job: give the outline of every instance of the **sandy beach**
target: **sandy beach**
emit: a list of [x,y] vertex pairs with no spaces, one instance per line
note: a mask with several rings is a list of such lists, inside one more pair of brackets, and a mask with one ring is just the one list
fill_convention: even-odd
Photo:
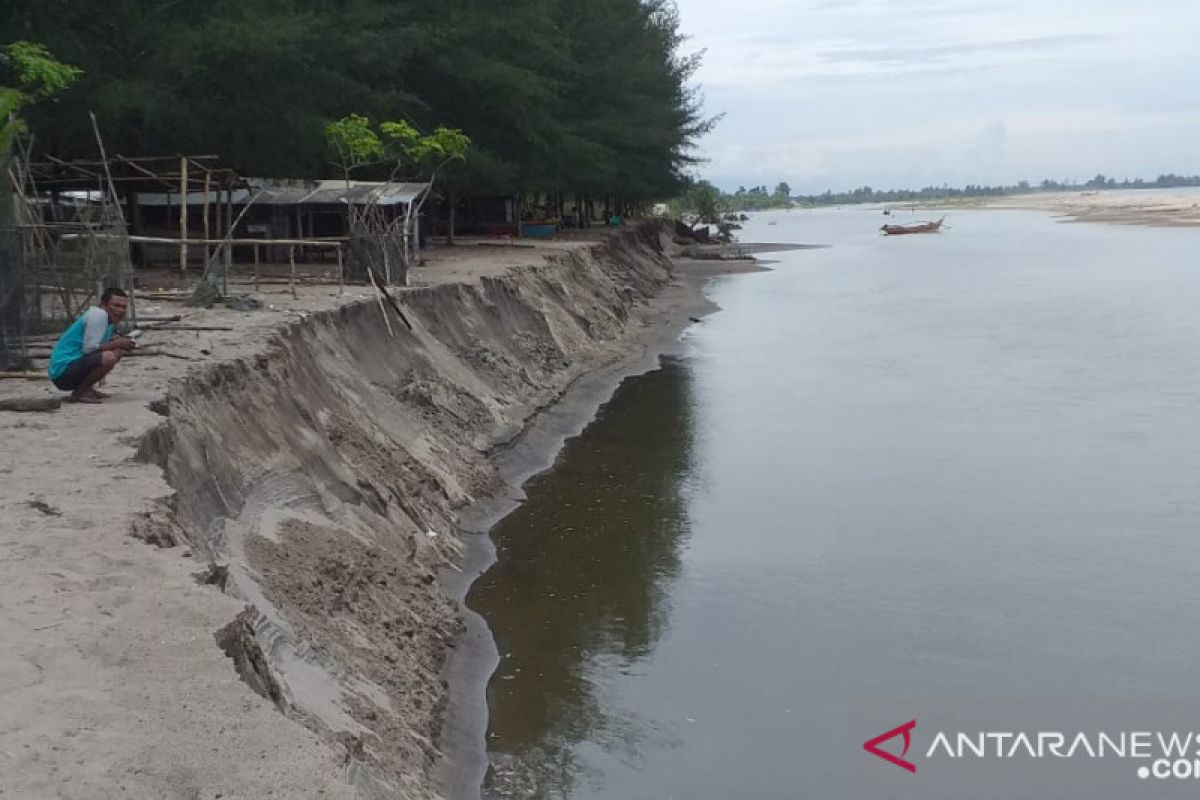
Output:
[[950,201],[944,204],[933,204],[932,208],[947,209],[957,207],[1002,208],[1045,211],[1067,217],[1070,221],[1172,227],[1188,227],[1200,225],[1200,191],[1183,189],[1124,190],[1040,193],[958,202]]
[[[519,470],[496,465],[585,375],[605,374],[574,400],[577,426],[628,371],[642,368],[697,315],[709,310],[700,287],[713,274],[761,268],[750,262],[670,261],[657,228],[623,231],[604,241],[559,241],[518,248],[471,245],[440,250],[396,293],[412,331],[363,287],[303,286],[296,298],[276,284],[260,295],[263,311],[199,310],[159,300],[138,301],[141,315],[183,314],[185,321],[145,332],[147,353],[124,360],[108,383],[113,397],[100,406],[65,406],[51,413],[0,412],[3,522],[0,543],[0,692],[6,713],[0,733],[0,793],[24,797],[441,797],[451,739],[479,721],[466,715],[445,735],[446,656],[464,637],[461,609],[437,576],[458,574],[468,553],[459,534],[459,511],[512,495]],[[46,381],[3,380],[0,398],[59,396]],[[562,437],[525,445],[526,464],[545,459]]]

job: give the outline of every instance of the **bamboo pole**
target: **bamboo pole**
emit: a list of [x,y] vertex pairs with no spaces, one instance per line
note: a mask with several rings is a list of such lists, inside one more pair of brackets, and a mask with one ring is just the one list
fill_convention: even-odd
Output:
[[259,276],[259,264],[260,254],[259,245],[255,244],[253,247],[253,270],[254,288],[256,293],[260,290]]
[[389,257],[387,236],[381,233],[378,237],[383,259],[385,280],[388,285],[391,285],[392,281],[391,266]]
[[289,246],[288,250],[289,254],[290,274],[290,287],[293,298],[297,298],[296,285],[296,269],[294,253],[294,246]]
[[137,325],[137,311],[136,302],[133,296],[134,272],[129,245],[128,233],[129,229],[115,188],[107,154],[95,114],[89,111],[93,131],[102,160],[104,172],[112,202],[116,209],[123,233],[116,238],[125,240],[124,254],[122,266],[123,277],[127,278],[130,295],[128,301],[128,313],[132,324]]
[[338,276],[339,296],[344,292],[344,269],[343,248],[339,245],[336,250],[337,258]]
[[225,218],[228,228],[225,235],[227,242],[224,249],[224,262],[225,268],[223,276],[223,286],[222,291],[223,295],[228,295],[228,277],[232,267],[232,241],[234,230],[236,223],[232,216],[232,189],[227,187],[226,192],[226,211]]
[[382,317],[385,323],[385,326],[390,338],[394,338],[394,334],[383,299],[383,294],[377,282],[375,283],[376,297]]
[[188,183],[188,159],[180,156],[180,201],[179,224],[180,230],[179,249],[180,276],[186,276],[187,266],[187,252],[188,222],[187,215],[188,199],[187,195]]
[[[211,171],[206,169],[205,174],[203,204],[203,211],[202,209],[204,237],[206,239],[210,238],[209,198],[211,177]],[[205,244],[205,264],[207,264],[211,254],[209,246]]]

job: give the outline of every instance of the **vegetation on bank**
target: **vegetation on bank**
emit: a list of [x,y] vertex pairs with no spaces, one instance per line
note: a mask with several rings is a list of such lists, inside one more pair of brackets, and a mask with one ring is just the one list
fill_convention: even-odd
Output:
[[1168,173],[1151,180],[1125,178],[1121,182],[1100,173],[1084,183],[1062,182],[1046,179],[1035,185],[1025,180],[1016,184],[991,186],[970,184],[964,187],[930,186],[915,190],[905,189],[876,190],[867,185],[844,193],[829,191],[816,195],[791,195],[787,182],[780,182],[772,193],[765,186],[743,187],[732,193],[724,192],[706,180],[692,180],[681,194],[672,200],[669,207],[673,214],[690,217],[706,224],[716,224],[731,214],[796,206],[811,206],[982,198],[1046,192],[1171,188],[1200,186],[1200,175],[1185,176]]
[[[668,204],[668,209],[671,214],[688,225],[692,235],[706,242],[710,236],[717,241],[731,241],[735,233],[747,218],[745,212],[793,206],[788,183],[780,182],[773,193],[769,193],[764,185],[748,189],[741,187],[732,194],[724,193],[706,180],[693,180],[683,193]],[[710,232],[710,226],[716,230]]]
[[716,224],[718,219],[730,214],[792,206],[790,186],[785,182],[778,183],[773,192],[769,192],[766,186],[758,186],[747,189],[743,186],[732,193],[723,192],[708,181],[703,179],[691,181],[683,192],[669,203],[670,212],[677,216],[694,216],[706,224]]
[[[355,113],[374,122],[403,121],[418,131],[461,131],[471,140],[471,157],[446,165],[438,180],[459,195],[554,193],[612,199],[613,204],[638,204],[680,192],[695,140],[711,127],[689,82],[700,57],[682,54],[678,14],[671,0],[615,0],[583,4],[558,0],[351,0],[335,3],[306,0],[227,0],[183,4],[152,0],[46,2],[42,0],[11,0],[0,13],[0,28],[44,45],[60,59],[83,70],[78,81],[54,101],[28,110],[37,153],[64,158],[97,157],[88,111],[94,111],[112,153],[215,153],[243,174],[273,177],[330,177],[345,174],[330,162],[326,126]],[[382,163],[357,169],[357,178],[386,178],[390,166]]]

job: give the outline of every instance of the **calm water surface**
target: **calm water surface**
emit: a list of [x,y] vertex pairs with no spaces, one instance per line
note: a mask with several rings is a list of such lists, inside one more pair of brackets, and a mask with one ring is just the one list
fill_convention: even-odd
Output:
[[[469,601],[492,626],[503,660],[489,687],[493,797],[600,798],[1111,798],[1196,796],[1200,780],[1138,780],[1139,758],[952,760],[925,754],[938,731],[1200,731],[1200,231],[1062,224],[1036,212],[954,212],[940,236],[879,238],[879,210],[832,209],[759,215],[743,232],[745,241],[822,242],[832,248],[775,254],[774,272],[719,278],[709,292],[724,310],[688,331],[684,356],[624,385],[582,436],[569,442],[554,469],[530,482],[528,502],[493,530],[501,562],[476,584]],[[867,754],[861,743],[912,718],[914,775]]]

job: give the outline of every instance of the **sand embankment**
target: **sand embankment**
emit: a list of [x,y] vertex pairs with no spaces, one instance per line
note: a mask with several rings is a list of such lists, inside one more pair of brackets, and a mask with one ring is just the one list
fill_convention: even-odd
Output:
[[[379,306],[365,293],[338,298],[310,291],[281,314],[208,311],[187,322],[227,325],[233,332],[154,332],[151,340],[202,363],[139,357],[123,363],[111,382],[115,397],[99,407],[67,407],[53,415],[0,415],[6,445],[0,461],[5,519],[0,544],[0,692],[6,717],[0,731],[0,789],[15,796],[98,797],[436,797],[442,768],[447,652],[462,640],[463,617],[438,576],[463,567],[458,510],[512,492],[498,463],[536,418],[586,376],[645,358],[653,344],[674,336],[701,305],[698,280],[715,269],[672,266],[657,227],[647,226],[511,266],[489,254],[490,269],[472,269],[398,292],[411,332],[393,315],[389,335]],[[4,380],[0,394],[30,393],[30,387]]]

